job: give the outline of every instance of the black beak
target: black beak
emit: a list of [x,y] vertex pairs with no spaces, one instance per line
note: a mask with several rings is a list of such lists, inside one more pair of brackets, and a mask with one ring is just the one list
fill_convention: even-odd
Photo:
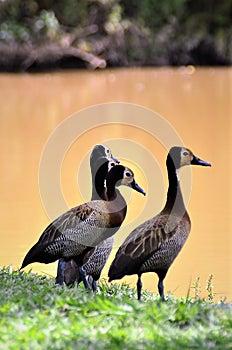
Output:
[[211,166],[211,164],[203,160],[202,160],[194,155],[193,154],[193,158],[191,162],[192,165],[208,166]]
[[118,164],[121,163],[119,162],[121,161],[116,158],[112,156],[111,155],[112,160]]
[[133,180],[130,185],[130,187],[131,187],[138,192],[142,193],[145,197],[146,193],[139,185],[138,185],[134,179]]

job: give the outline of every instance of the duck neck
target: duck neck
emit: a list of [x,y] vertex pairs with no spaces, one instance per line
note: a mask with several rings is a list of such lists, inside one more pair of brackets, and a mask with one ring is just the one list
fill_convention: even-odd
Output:
[[117,176],[111,172],[110,176],[107,176],[106,181],[106,191],[105,189],[106,194],[104,199],[108,202],[107,205],[108,209],[111,214],[111,219],[113,216],[113,223],[114,227],[120,227],[125,218],[127,210],[127,205],[125,200],[118,189],[116,189],[116,184],[118,180],[119,179],[115,177]]
[[111,180],[112,181],[107,181],[106,179],[106,197],[108,201],[114,200],[117,196],[116,189],[115,190],[116,182]]
[[104,195],[104,184],[105,180],[108,170],[108,161],[105,161],[105,159],[103,159],[100,164],[99,162],[94,166],[96,167],[91,167],[92,179],[92,193],[91,200],[102,199],[103,199]]
[[167,195],[167,200],[164,209],[165,212],[171,213],[175,215],[181,215],[181,216],[185,213],[186,209],[184,203],[182,195],[181,190],[178,174],[178,170],[175,166],[171,158],[169,157],[168,156],[167,162],[167,166],[169,185]]
[[98,181],[98,180],[96,177],[94,181],[94,179],[92,179],[92,191],[91,200],[101,199],[103,197],[104,189],[104,181]]

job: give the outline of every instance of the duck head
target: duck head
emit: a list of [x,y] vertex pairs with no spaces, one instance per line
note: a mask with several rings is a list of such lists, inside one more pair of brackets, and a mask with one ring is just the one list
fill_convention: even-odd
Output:
[[117,158],[113,157],[111,150],[107,146],[99,144],[97,146],[96,144],[91,153],[90,159],[90,163],[91,167],[95,165],[93,164],[100,159],[98,158],[106,159],[113,162],[119,164],[117,163],[121,163],[120,162]]
[[122,165],[116,165],[111,169],[107,175],[106,180],[106,185],[107,191],[108,191],[110,187],[115,186],[125,185],[130,187],[136,191],[141,193],[146,196],[146,193],[138,184],[135,180],[133,171],[129,168]]
[[189,165],[211,166],[211,164],[203,160],[202,160],[193,154],[191,150],[187,149],[189,148],[175,146],[171,148],[168,154],[167,160],[167,164],[171,162],[174,164],[175,168],[178,169],[184,166]]
[[106,177],[107,173],[109,172],[111,168],[120,162],[117,158],[113,157],[112,154],[111,150],[106,146],[102,145],[96,145],[93,149],[91,153],[90,160],[90,165],[92,177],[92,199],[97,199],[102,198],[102,197],[104,193],[104,184]]

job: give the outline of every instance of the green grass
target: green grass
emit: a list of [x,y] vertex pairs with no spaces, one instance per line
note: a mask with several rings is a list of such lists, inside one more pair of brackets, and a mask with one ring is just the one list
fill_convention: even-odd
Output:
[[[14,271],[10,268],[2,268],[0,272],[0,349],[34,349],[66,349],[94,349],[142,349],[232,349],[232,307],[224,302],[216,304],[199,298],[197,292],[194,298],[187,297],[182,299],[169,295],[166,302],[161,303],[157,295],[150,294],[144,291],[142,296],[143,302],[136,301],[136,291],[125,284],[121,285],[115,284],[109,285],[104,281],[99,283],[99,289],[97,295],[87,294],[82,286],[70,289],[66,287],[59,287],[54,285],[54,279],[30,273]],[[212,295],[211,289],[208,295]]]

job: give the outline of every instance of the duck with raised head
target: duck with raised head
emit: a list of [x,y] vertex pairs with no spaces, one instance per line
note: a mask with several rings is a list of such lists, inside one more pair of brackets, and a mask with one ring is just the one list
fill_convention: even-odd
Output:
[[184,147],[171,147],[167,157],[166,164],[168,173],[169,185],[166,203],[163,209],[159,214],[143,223],[133,230],[125,240],[118,250],[109,270],[108,276],[110,281],[123,278],[126,275],[138,274],[137,287],[138,300],[140,300],[142,287],[141,277],[143,273],[150,272],[155,272],[158,276],[158,290],[161,298],[164,302],[164,289],[163,282],[168,270],[179,253],[186,241],[190,232],[191,222],[184,203],[181,190],[178,173],[180,168],[187,165],[191,165],[212,166],[207,162],[202,160],[197,157],[188,149]]
[[103,199],[104,194],[105,190],[105,185],[104,187],[106,176],[110,169],[115,165],[120,163],[120,161],[112,155],[110,148],[104,145],[99,144],[94,147],[91,153],[90,158],[90,165],[92,184],[92,191],[91,200],[102,199]]
[[38,262],[47,264],[62,258],[68,261],[73,258],[79,268],[79,272],[85,286],[89,290],[89,285],[86,279],[86,272],[82,265],[85,255],[94,247],[115,234],[122,224],[125,218],[127,211],[127,206],[125,200],[116,186],[124,185],[128,186],[141,193],[146,194],[143,190],[136,182],[134,178],[134,174],[132,170],[122,165],[115,165],[108,173],[106,177],[106,185],[105,196],[106,200],[96,200],[82,204],[66,212],[51,223],[42,234],[38,241],[29,251],[24,258],[21,269],[34,262]]
[[[91,200],[104,199],[105,189],[104,185],[107,173],[112,167],[120,162],[117,158],[113,157],[112,153],[109,147],[101,144],[96,144],[93,149],[90,156],[90,166],[92,182],[92,193]],[[87,275],[91,275],[93,279],[91,281],[94,291],[96,288],[96,280],[100,278],[101,273],[112,250],[114,237],[112,236],[105,241],[104,241],[98,246],[92,249],[85,258],[85,268]],[[81,282],[78,267],[74,260],[66,261],[63,259],[59,259],[58,263],[57,274],[55,282],[61,285],[64,283],[69,286],[74,284],[76,282]]]

